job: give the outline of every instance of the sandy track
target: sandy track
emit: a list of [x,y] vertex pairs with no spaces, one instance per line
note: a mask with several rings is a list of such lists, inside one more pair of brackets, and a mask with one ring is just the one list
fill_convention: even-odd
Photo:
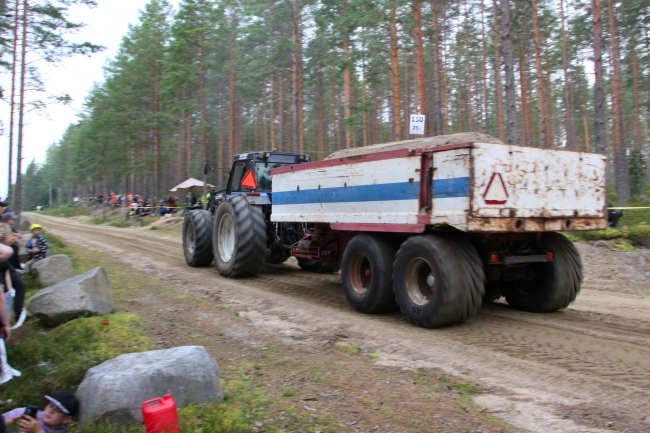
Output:
[[220,277],[214,268],[193,269],[185,266],[180,239],[162,236],[153,231],[86,225],[74,220],[30,214],[29,218],[39,222],[62,240],[107,253],[143,272],[166,275],[172,282],[218,291],[224,303],[247,312],[252,321],[267,330],[271,329],[288,336],[325,340],[343,332],[368,350],[375,350],[378,364],[414,368],[437,368],[481,385],[489,392],[477,398],[477,402],[520,428],[542,432],[650,431],[650,419],[645,418],[650,411],[650,298],[598,291],[583,290],[575,304],[563,312],[540,315],[516,312],[503,303],[484,307],[477,316],[464,325],[434,330],[419,329],[409,324],[399,314],[371,316],[358,313],[349,306],[342,292],[339,275],[323,275],[304,273],[292,264],[266,267],[258,279],[230,280]]

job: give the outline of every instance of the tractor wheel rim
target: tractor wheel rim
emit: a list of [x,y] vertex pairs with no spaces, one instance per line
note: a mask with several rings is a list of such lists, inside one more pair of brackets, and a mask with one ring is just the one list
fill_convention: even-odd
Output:
[[186,231],[187,247],[189,254],[193,254],[195,247],[196,238],[195,233],[194,223],[190,220],[188,224],[187,223]]
[[350,268],[350,282],[354,291],[360,295],[364,295],[368,292],[372,279],[372,270],[367,256],[361,252],[357,252],[352,258]]
[[232,258],[235,247],[235,236],[234,223],[230,215],[224,214],[219,222],[218,237],[218,248],[220,256],[224,262],[229,262]]
[[407,293],[412,302],[419,306],[423,306],[429,303],[435,292],[437,281],[431,266],[424,258],[418,257],[411,260],[406,267],[406,271],[405,284]]

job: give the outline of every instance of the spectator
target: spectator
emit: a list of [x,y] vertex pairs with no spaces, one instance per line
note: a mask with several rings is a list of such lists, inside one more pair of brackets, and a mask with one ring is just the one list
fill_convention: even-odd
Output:
[[32,237],[27,241],[26,248],[29,255],[30,260],[37,261],[46,258],[47,252],[49,247],[47,242],[41,234],[42,228],[39,224],[33,224],[30,226],[30,230],[32,233]]
[[[607,211],[607,219],[610,227],[614,227],[613,228],[617,227],[618,222],[619,220],[623,215],[623,210],[619,210],[609,209]],[[607,206],[609,208],[613,207],[612,203],[608,201]]]
[[15,217],[10,213],[3,214],[3,221],[10,226],[16,240],[11,246],[13,250],[13,255],[7,262],[7,270],[9,273],[13,290],[13,308],[16,322],[13,329],[20,327],[24,322],[26,318],[26,312],[24,308],[24,303],[26,288],[25,283],[20,275],[22,267],[18,255],[19,246],[17,241],[23,237],[14,227]]
[[24,415],[25,408],[18,408],[4,414],[3,415],[5,425],[17,424],[23,433],[65,433],[67,424],[69,424],[78,411],[79,407],[79,402],[75,395],[66,391],[57,391],[53,397],[44,396],[49,402],[44,411],[38,411],[35,418]]

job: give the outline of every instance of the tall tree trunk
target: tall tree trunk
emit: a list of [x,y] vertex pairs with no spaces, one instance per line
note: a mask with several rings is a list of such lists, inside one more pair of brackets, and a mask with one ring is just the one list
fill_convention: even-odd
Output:
[[464,2],[464,37],[463,42],[465,57],[465,64],[467,69],[464,74],[466,79],[465,106],[466,114],[465,118],[468,122],[467,128],[472,131],[476,131],[476,114],[473,109],[472,99],[475,93],[474,88],[474,72],[472,68],[473,60],[470,56],[469,49],[469,24],[470,14],[467,2],[466,0]]
[[217,176],[217,187],[219,190],[223,188],[224,183],[225,161],[224,154],[225,142],[224,137],[225,113],[225,109],[219,105],[218,110],[218,122],[219,128],[218,137],[217,164],[216,172]]
[[[410,88],[408,66],[408,53],[404,57],[404,99],[405,97],[404,106],[404,116],[407,122],[409,122],[411,112],[410,111]],[[403,133],[403,139],[410,139],[409,128],[404,128]]]
[[299,142],[299,121],[298,117],[299,103],[299,77],[298,79],[299,60],[298,47],[299,21],[298,0],[293,0],[293,10],[292,19],[293,23],[292,32],[292,40],[293,44],[292,51],[292,105],[291,109],[292,117],[291,133],[292,152],[296,153],[300,151]]
[[526,146],[530,146],[533,144],[532,135],[533,125],[531,119],[529,119],[529,94],[527,72],[528,74],[528,68],[526,62],[527,53],[524,53],[524,50],[522,46],[523,34],[520,29],[517,45],[518,45],[518,53],[520,84],[522,134],[521,145]]
[[28,13],[29,9],[28,0],[23,0],[23,22],[22,35],[21,58],[21,71],[20,82],[18,116],[18,137],[17,152],[16,175],[15,202],[15,213],[20,216],[22,204],[22,160],[23,134],[25,107],[25,85],[27,62],[26,63],[27,51]]
[[587,115],[585,114],[587,113],[583,114],[583,119],[585,139],[585,151],[590,153],[592,152],[592,148],[591,146],[589,129]]
[[600,154],[606,154],[606,133],[605,128],[606,122],[604,84],[603,69],[603,51],[602,28],[602,5],[601,0],[592,0],[593,28],[594,70],[595,75],[594,90],[594,112],[595,122],[594,127],[596,152]]
[[636,47],[632,47],[630,51],[631,53],[632,66],[633,84],[633,94],[634,114],[632,119],[632,123],[634,139],[634,145],[635,149],[641,152],[643,147],[642,137],[641,133],[640,116],[641,114],[639,96],[639,82],[638,65],[636,51]]
[[9,142],[8,163],[8,184],[7,182],[8,194],[12,199],[14,198],[11,193],[11,187],[13,179],[12,173],[13,159],[14,135],[14,128],[16,81],[17,74],[18,46],[18,33],[20,9],[20,0],[15,0],[12,55],[11,89],[10,112]]
[[230,62],[229,69],[229,106],[230,110],[229,123],[230,121],[229,130],[229,154],[231,157],[236,154],[237,147],[236,142],[236,94],[235,90],[236,82],[235,59],[235,44],[236,40],[234,32],[231,38],[231,42],[229,52],[229,58]]
[[516,92],[514,74],[514,67],[513,44],[511,34],[512,25],[511,16],[511,10],[509,0],[499,0],[502,16],[501,37],[503,48],[505,75],[506,107],[506,134],[507,142],[511,144],[516,144],[518,140]]
[[531,0],[532,8],[534,34],[535,56],[537,87],[538,124],[539,130],[539,147],[544,148],[553,148],[547,137],[547,126],[544,114],[545,114],[545,98],[544,79],[542,69],[541,46],[540,28],[539,25],[537,0]]
[[481,16],[481,28],[482,60],[482,70],[483,92],[483,114],[484,124],[483,128],[485,133],[490,133],[489,111],[488,90],[487,65],[488,61],[487,56],[486,35],[485,30],[485,11],[484,0],[480,0]]
[[550,149],[554,149],[554,134],[553,111],[552,96],[551,73],[550,61],[548,56],[548,52],[545,52],[545,65],[546,69],[545,74],[545,89],[547,97],[545,99],[545,113],[546,127],[547,139],[548,145]]
[[278,150],[286,150],[285,140],[285,136],[284,97],[284,75],[281,70],[279,73],[279,92],[278,97],[279,111],[278,115],[279,121],[279,141]]
[[494,62],[495,84],[495,94],[496,116],[497,135],[500,140],[504,142],[506,141],[503,113],[503,95],[501,71],[501,56],[499,39],[499,25],[497,0],[493,0],[493,5],[494,25],[493,29],[495,37],[494,40],[495,53]]
[[324,85],[323,81],[324,79],[322,69],[319,69],[317,81],[317,129],[317,158],[318,160],[322,159],[325,152],[325,129],[324,110],[325,112],[324,103]]
[[[342,30],[343,65],[344,97],[344,112],[345,142],[348,149],[352,147],[352,131],[349,123],[351,119],[352,91],[351,86],[350,49],[349,44],[349,30],[347,25],[344,25]],[[345,15],[347,15],[348,4],[348,0],[343,0]]]
[[391,10],[391,16],[389,24],[391,49],[390,53],[391,61],[391,67],[393,111],[393,140],[400,140],[402,137],[402,128],[400,83],[399,60],[398,48],[397,29],[396,11],[394,7]]
[[564,0],[560,0],[561,31],[563,60],[564,86],[564,98],[566,145],[566,149],[570,151],[577,151],[578,149],[575,134],[575,123],[574,119],[575,113],[571,85],[571,75],[567,39],[565,27]]
[[[300,153],[304,153],[305,149],[304,142],[304,134],[305,130],[304,123],[304,66],[303,55],[302,34],[302,30],[298,24],[297,31],[297,43],[298,65],[298,136]],[[301,22],[302,9],[298,8],[298,21]],[[294,0],[296,5],[299,5],[299,0]]]
[[441,36],[439,14],[439,1],[431,1],[433,25],[433,69],[434,81],[433,85],[434,95],[434,135],[441,135],[442,133],[442,89],[441,77],[443,68],[440,54]]
[[612,102],[614,129],[614,148],[616,183],[616,187],[620,205],[625,205],[629,202],[630,194],[629,175],[627,153],[627,147],[625,138],[624,105],[622,82],[620,68],[619,45],[615,12],[613,6],[614,0],[608,2],[609,22],[609,26],[611,38],[611,57],[613,73],[612,76]]
[[[417,106],[418,115],[419,113],[425,115],[427,111],[426,106],[426,84],[424,58],[423,47],[422,27],[421,26],[422,19],[421,14],[421,2],[417,0],[413,2],[414,22],[414,28],[413,32],[414,40],[414,52],[416,75]],[[425,135],[427,135],[430,128],[425,125]]]
[[177,180],[179,184],[183,181],[184,165],[184,148],[185,136],[184,119],[184,115],[182,114],[179,120],[179,134],[177,152]]
[[275,99],[274,90],[274,82],[275,74],[271,72],[270,81],[270,143],[271,141],[270,149],[273,150],[276,148],[275,129],[275,122],[274,97]]
[[330,151],[336,150],[340,150],[341,148],[340,134],[338,132],[339,126],[338,105],[338,101],[336,89],[336,81],[335,74],[331,72],[330,81],[330,108],[331,126],[330,130],[332,131],[333,135],[332,143],[335,144],[335,150],[330,147]]

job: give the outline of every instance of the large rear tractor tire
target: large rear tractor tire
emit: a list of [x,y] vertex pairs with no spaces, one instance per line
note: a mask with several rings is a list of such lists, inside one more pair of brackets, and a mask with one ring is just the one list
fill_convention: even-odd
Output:
[[542,246],[545,250],[554,252],[554,260],[550,262],[533,264],[534,280],[514,282],[503,286],[502,291],[508,304],[514,309],[537,313],[552,312],[568,307],[570,303],[574,301],[581,288],[581,284],[583,277],[583,267],[580,255],[573,243],[564,236],[558,233],[545,233],[541,240]]
[[392,266],[397,250],[395,246],[375,235],[358,234],[348,244],[342,258],[341,274],[344,291],[349,302],[355,309],[363,313],[384,313],[398,310],[393,291]]
[[196,210],[188,213],[185,217],[183,223],[183,249],[186,262],[193,267],[198,267],[209,266],[212,262],[214,258],[212,247],[212,233],[213,227],[212,216],[209,211],[201,210]]
[[224,276],[232,278],[251,276],[257,275],[264,262],[266,250],[266,223],[261,209],[251,205],[245,197],[240,195],[230,197],[219,205],[215,214],[213,230],[213,250],[217,269]]
[[396,256],[393,268],[394,291],[401,311],[410,322],[418,326],[430,328],[451,325],[463,322],[476,313],[480,307],[484,293],[484,270],[478,254],[472,244],[456,235],[425,235],[411,237],[402,244]]
[[308,272],[324,274],[329,273],[334,273],[338,272],[340,268],[336,265],[328,262],[324,262],[302,258],[298,258],[297,260],[300,268]]

